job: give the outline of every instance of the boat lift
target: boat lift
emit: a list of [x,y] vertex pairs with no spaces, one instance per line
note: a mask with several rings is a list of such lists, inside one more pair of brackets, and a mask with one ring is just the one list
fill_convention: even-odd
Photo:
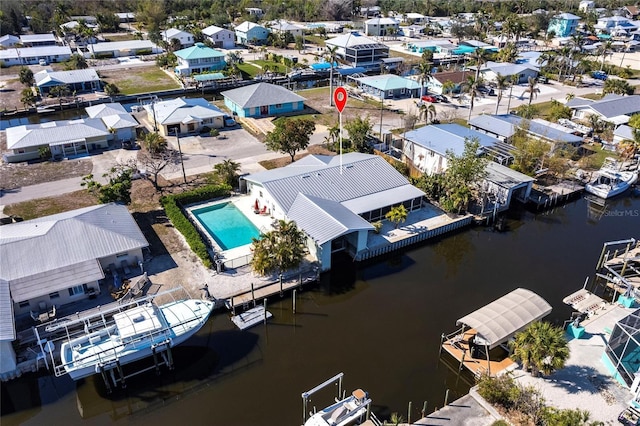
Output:
[[338,394],[337,398],[341,397],[343,392],[342,389],[342,384],[344,373],[342,372],[320,384],[308,391],[304,392],[301,394],[303,401],[303,419],[302,423],[304,424],[307,420],[308,408],[308,401],[310,396],[316,392],[322,389],[331,384],[334,384],[337,380],[338,384]]

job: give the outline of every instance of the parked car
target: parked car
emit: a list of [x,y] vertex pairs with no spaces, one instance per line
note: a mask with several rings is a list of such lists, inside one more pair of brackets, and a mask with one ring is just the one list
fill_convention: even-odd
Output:
[[537,78],[537,81],[540,83],[547,84],[549,81],[548,77],[541,75],[540,74]]
[[449,101],[449,99],[444,95],[435,95],[435,98],[440,102],[448,103]]
[[481,94],[491,96],[496,96],[495,90],[493,88],[487,87],[480,87],[478,90]]
[[604,81],[607,80],[608,76],[608,74],[602,71],[593,71],[591,74],[592,77],[596,79]]
[[425,102],[429,102],[433,103],[438,102],[437,98],[435,96],[429,95],[425,95],[421,97],[421,100]]
[[237,123],[236,122],[232,117],[226,116],[224,118],[224,126],[227,127],[232,127],[236,126]]

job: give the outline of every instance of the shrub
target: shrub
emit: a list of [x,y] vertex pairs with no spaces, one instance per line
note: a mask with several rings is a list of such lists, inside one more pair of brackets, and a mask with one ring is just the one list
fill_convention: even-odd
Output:
[[379,234],[383,225],[381,221],[377,221],[371,223],[374,228],[374,232],[377,234]]
[[177,230],[182,233],[191,249],[202,261],[204,266],[208,268],[212,268],[212,260],[207,247],[201,236],[195,227],[184,214],[181,205],[207,200],[227,195],[231,192],[229,187],[224,185],[208,185],[196,189],[179,194],[163,197],[161,201],[167,216]]
[[492,404],[504,407],[506,409],[513,407],[520,396],[520,390],[517,384],[513,378],[507,375],[502,375],[498,377],[492,377],[487,374],[483,374],[478,380],[478,393],[486,400]]
[[215,137],[219,136],[220,132],[217,128],[214,128],[209,131],[210,136]]

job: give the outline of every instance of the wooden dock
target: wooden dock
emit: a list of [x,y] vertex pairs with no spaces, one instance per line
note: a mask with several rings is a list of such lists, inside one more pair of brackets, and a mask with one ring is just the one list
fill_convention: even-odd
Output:
[[571,181],[562,181],[556,184],[548,186],[537,186],[533,188],[529,196],[527,203],[534,206],[537,210],[550,208],[567,203],[567,202],[576,198],[582,194],[584,190],[584,185]]
[[278,294],[282,295],[286,292],[300,287],[305,284],[309,284],[317,281],[317,276],[314,272],[314,274],[292,280],[284,280],[256,287],[252,286],[251,290],[233,296],[228,299],[226,303],[227,307],[232,310],[238,307],[253,307],[253,302],[260,304],[266,298]]
[[508,357],[506,357],[503,349],[499,347],[494,349],[489,352],[489,362],[484,352],[480,358],[472,358],[469,343],[469,339],[478,333],[473,329],[467,329],[464,333],[460,334],[457,333],[442,342],[442,348],[448,353],[460,364],[469,370],[476,377],[486,372],[494,376],[500,374],[505,371],[510,370],[516,367],[516,363]]

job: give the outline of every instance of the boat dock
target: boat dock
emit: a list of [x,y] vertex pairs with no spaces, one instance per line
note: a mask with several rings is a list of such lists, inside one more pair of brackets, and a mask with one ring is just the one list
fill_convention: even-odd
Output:
[[241,330],[245,330],[254,326],[266,321],[274,316],[262,306],[258,305],[237,315],[232,316],[231,321]]
[[516,367],[516,363],[508,357],[505,357],[505,351],[501,348],[497,350],[493,350],[489,352],[489,359],[484,355],[480,356],[476,356],[477,352],[473,345],[472,340],[478,332],[474,329],[469,329],[460,334],[457,332],[445,337],[441,347],[459,363],[459,369],[464,367],[477,377],[485,373],[494,375],[498,375],[506,371],[510,371]]
[[567,203],[567,202],[579,197],[584,191],[584,185],[574,181],[562,181],[553,185],[545,186],[535,185],[530,194],[527,203],[532,206],[537,210],[544,210]]

